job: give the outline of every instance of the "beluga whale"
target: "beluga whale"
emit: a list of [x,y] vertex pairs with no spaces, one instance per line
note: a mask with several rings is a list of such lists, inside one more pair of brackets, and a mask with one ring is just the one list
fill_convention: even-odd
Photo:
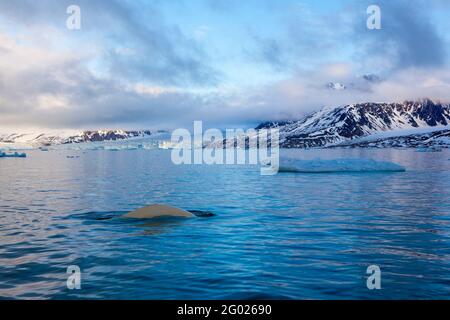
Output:
[[124,214],[124,218],[135,219],[150,219],[162,217],[173,217],[188,218],[192,218],[196,216],[192,213],[182,209],[166,205],[155,204],[153,205],[147,206],[131,212],[125,215]]

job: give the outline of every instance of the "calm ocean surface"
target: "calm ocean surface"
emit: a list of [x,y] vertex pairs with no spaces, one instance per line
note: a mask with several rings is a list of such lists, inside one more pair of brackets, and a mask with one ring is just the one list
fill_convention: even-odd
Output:
[[[276,298],[299,299],[448,299],[450,294],[450,152],[420,153],[413,150],[323,150],[309,151],[287,150],[282,154],[304,159],[366,158],[396,162],[408,168],[406,173],[359,173],[301,174],[285,173],[274,176],[260,176],[258,166],[174,166],[170,160],[170,151],[161,150],[109,151],[78,151],[58,150],[49,152],[30,151],[26,159],[0,159],[0,297],[26,299],[245,299]],[[190,210],[203,210],[215,213],[214,217],[187,219],[162,219],[151,221],[132,221],[119,218],[127,212],[152,203],[164,203]],[[369,265],[379,265],[382,271],[382,291],[369,291],[366,286],[366,270]],[[82,270],[81,290],[68,290],[66,268],[77,264]]]

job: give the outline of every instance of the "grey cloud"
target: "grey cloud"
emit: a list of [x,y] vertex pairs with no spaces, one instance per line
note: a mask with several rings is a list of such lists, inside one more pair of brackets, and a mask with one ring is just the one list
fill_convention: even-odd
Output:
[[[83,129],[107,127],[112,128],[171,128],[183,125],[189,125],[195,120],[202,120],[219,121],[227,117],[227,112],[223,112],[224,103],[220,97],[213,95],[209,97],[200,96],[187,92],[170,91],[153,94],[140,92],[118,80],[111,78],[100,78],[91,73],[86,67],[86,61],[68,58],[60,62],[55,62],[44,67],[29,67],[24,71],[16,70],[0,73],[0,127],[27,126],[59,129],[64,128],[79,128]],[[54,99],[62,99],[62,106],[51,106]],[[49,102],[41,102],[42,98],[48,98]],[[237,113],[230,113],[229,117],[234,118]]]
[[[7,19],[18,26],[38,27],[51,25],[67,33],[67,37],[85,37],[87,32],[101,38],[103,42],[109,44],[105,51],[104,60],[116,77],[122,76],[128,78],[149,80],[157,83],[177,85],[194,85],[201,86],[218,84],[221,74],[208,64],[208,57],[199,44],[187,38],[177,27],[166,24],[162,15],[158,10],[158,1],[154,1],[145,5],[138,1],[132,2],[113,0],[106,1],[98,0],[80,0],[75,3],[81,7],[82,21],[82,30],[75,32],[70,32],[65,29],[65,22],[67,18],[66,8],[74,2],[70,0],[53,1],[49,0],[34,1],[30,0],[6,1],[1,0],[0,5],[0,17]],[[133,55],[120,54],[117,49],[129,50]]]
[[[23,70],[17,68],[15,73],[0,69],[0,124],[37,125],[58,128],[136,127],[145,128],[154,126],[166,128],[192,124],[192,120],[204,120],[213,125],[239,125],[266,120],[295,119],[322,106],[371,101],[383,101],[390,102],[413,98],[434,97],[449,100],[450,71],[435,73],[435,69],[426,73],[416,73],[407,66],[438,67],[445,65],[445,52],[442,42],[426,13],[403,2],[390,3],[382,1],[383,29],[380,33],[367,31],[364,20],[358,21],[357,38],[346,28],[333,34],[333,24],[342,20],[323,17],[313,25],[314,16],[305,22],[294,17],[288,20],[285,37],[271,39],[255,36],[259,57],[276,68],[292,67],[292,63],[318,60],[327,61],[352,40],[363,49],[357,63],[364,64],[376,56],[395,62],[395,68],[386,80],[384,70],[373,70],[386,81],[378,82],[371,77],[355,79],[354,75],[340,77],[330,73],[318,74],[310,70],[274,85],[255,89],[242,88],[233,95],[197,95],[186,92],[168,92],[157,95],[141,94],[128,89],[124,84],[134,80],[146,79],[163,84],[215,84],[221,77],[204,62],[207,58],[202,49],[185,37],[180,30],[165,23],[156,6],[147,8],[145,13],[128,8],[131,2],[79,0],[83,16],[83,30],[93,34],[100,32],[108,45],[105,57],[113,77],[102,78],[93,74],[88,68],[88,61],[71,57],[62,61]],[[12,20],[18,25],[39,29],[39,25],[51,23],[64,29],[66,5],[73,1],[0,1],[0,17]],[[43,108],[37,101],[41,95],[65,98],[66,107]],[[331,93],[322,86],[331,80],[355,84],[348,90]],[[365,7],[360,3],[351,10],[362,9],[354,15],[366,19]],[[0,48],[0,55],[8,55],[9,48]],[[125,52],[115,51],[117,42],[124,48]],[[85,33],[69,33],[75,37]],[[134,49],[127,53],[126,48]]]
[[[297,119],[305,114],[326,105],[333,106],[344,104],[372,101],[379,102],[392,102],[429,96],[450,102],[450,70],[444,70],[440,72],[418,72],[414,70],[398,73],[389,80],[373,83],[363,78],[355,79],[350,77],[343,80],[370,83],[370,91],[359,88],[331,92],[318,83],[324,84],[329,78],[328,74],[321,72],[314,74],[307,73],[299,74],[293,79],[281,82],[275,85],[246,91],[244,88],[233,95],[219,95],[214,93],[200,96],[184,92],[169,92],[156,95],[140,94],[123,86],[122,82],[111,79],[99,79],[85,69],[83,61],[70,60],[42,69],[31,70],[8,77],[8,81],[0,81],[0,96],[10,102],[9,106],[0,103],[2,111],[0,126],[14,123],[24,125],[58,128],[155,128],[173,128],[181,126],[190,128],[193,120],[204,120],[207,126],[222,127],[225,123],[229,126],[244,126],[267,120],[278,120]],[[41,95],[60,96],[67,98],[67,107],[43,109],[36,99]],[[434,85],[435,79],[441,79],[442,84]]]
[[367,75],[363,75],[362,78],[367,81],[371,83],[378,83],[382,81],[382,80],[378,75],[374,74],[365,74]]
[[252,31],[250,31],[253,40],[256,46],[256,50],[246,49],[246,56],[255,61],[260,61],[267,64],[271,67],[276,71],[282,70],[288,68],[289,66],[288,58],[285,53],[285,49],[283,43],[279,39],[269,38],[264,38]]
[[[439,67],[445,64],[447,55],[445,42],[439,34],[430,17],[430,11],[433,5],[439,5],[439,2],[428,1],[424,2],[419,0],[411,1],[397,0],[399,1],[389,1],[384,0],[376,2],[380,6],[382,17],[382,30],[368,30],[365,26],[365,21],[357,20],[357,25],[355,26],[356,34],[364,47],[360,58],[369,60],[373,57],[378,57],[381,55],[394,63],[393,67],[399,69],[413,67]],[[365,9],[371,3],[367,2],[365,6],[361,6],[361,10]]]
[[271,66],[276,70],[289,69],[295,69],[308,65],[313,65],[318,62],[322,62],[327,59],[332,61],[344,51],[349,30],[345,15],[340,12],[331,11],[326,13],[319,13],[309,5],[301,2],[288,4],[283,7],[279,1],[276,2],[268,1],[266,5],[268,9],[279,17],[279,23],[283,26],[283,30],[279,36],[271,38],[263,37],[258,34],[257,30],[250,29],[250,33],[254,42],[256,48],[255,53],[251,56]]
[[[256,57],[279,70],[280,62],[290,67],[294,67],[326,60],[333,61],[336,57],[345,56],[348,51],[356,51],[354,57],[356,65],[366,71],[387,72],[387,69],[395,70],[412,67],[419,67],[430,68],[444,66],[447,62],[447,44],[442,36],[438,31],[436,25],[440,22],[431,20],[431,10],[448,10],[449,6],[448,1],[438,0],[427,1],[421,0],[382,0],[374,2],[368,0],[364,1],[351,1],[344,3],[342,9],[319,14],[307,5],[300,5],[287,10],[285,6],[282,22],[286,31],[278,37],[272,39],[262,38],[257,35],[253,36],[257,50]],[[368,16],[366,12],[367,6],[374,4],[381,6],[382,20],[382,30],[367,30],[366,23]],[[381,70],[373,70],[378,66]]]

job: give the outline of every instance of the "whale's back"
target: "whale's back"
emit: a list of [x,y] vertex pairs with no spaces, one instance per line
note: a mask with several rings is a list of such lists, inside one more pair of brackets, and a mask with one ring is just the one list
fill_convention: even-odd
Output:
[[140,219],[148,219],[160,217],[179,217],[190,218],[195,216],[192,213],[175,207],[164,205],[154,204],[156,205],[151,205],[137,210],[129,213],[124,216],[125,218]]

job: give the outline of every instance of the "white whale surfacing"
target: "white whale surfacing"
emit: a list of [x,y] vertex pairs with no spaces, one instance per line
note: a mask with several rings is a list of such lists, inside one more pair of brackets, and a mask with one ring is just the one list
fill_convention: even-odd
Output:
[[129,213],[124,216],[125,218],[136,219],[151,219],[161,217],[173,217],[190,218],[194,217],[194,214],[184,210],[178,208],[165,205],[155,204],[156,205],[151,205],[137,210]]

